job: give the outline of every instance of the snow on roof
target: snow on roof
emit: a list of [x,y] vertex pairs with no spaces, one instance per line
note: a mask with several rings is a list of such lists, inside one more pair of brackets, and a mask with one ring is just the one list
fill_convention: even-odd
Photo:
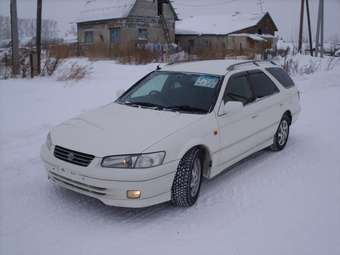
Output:
[[197,61],[181,63],[178,63],[167,65],[162,68],[163,71],[184,72],[203,73],[207,74],[220,75],[225,75],[227,72],[227,68],[232,65],[238,63],[244,62],[244,60],[233,60],[230,59],[226,60],[217,60]]
[[176,25],[176,34],[193,34],[197,35],[202,34],[220,34],[224,35],[249,27],[256,25],[261,19],[263,15],[256,13],[251,14],[247,13],[235,12],[230,14],[209,16],[195,16],[184,19],[180,21]]
[[257,34],[242,33],[238,34],[232,34],[228,36],[237,37],[247,37],[255,41],[263,41],[265,42],[268,41],[264,39],[261,35]]
[[131,10],[135,4],[136,0],[88,0],[83,8],[80,13],[80,16],[77,20],[77,22],[83,22],[99,20],[115,19],[120,18],[124,18],[128,16]]

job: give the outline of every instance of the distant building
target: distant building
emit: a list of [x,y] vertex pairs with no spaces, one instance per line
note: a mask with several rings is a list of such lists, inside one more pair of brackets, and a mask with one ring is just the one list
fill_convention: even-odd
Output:
[[175,22],[178,18],[173,6],[169,0],[98,0],[89,0],[86,5],[85,10],[82,11],[80,17],[77,22],[78,34],[78,42],[82,45],[89,45],[102,44],[109,48],[119,45],[135,44],[134,45],[151,43],[152,44],[171,44],[175,42]]
[[278,30],[274,22],[269,13],[261,15],[255,14],[246,14],[238,12],[230,14],[210,16],[195,16],[181,20],[180,21],[173,5],[177,1],[163,0],[88,0],[77,22],[78,34],[78,41],[81,46],[101,45],[108,49],[123,45],[161,47],[161,45],[176,43],[179,47],[189,53],[193,54],[204,51],[220,51],[224,53],[240,54],[245,53],[262,53],[268,49],[276,48],[277,38],[275,35]]
[[176,43],[189,53],[193,53],[206,50],[219,50],[236,54],[245,53],[262,53],[267,49],[275,48],[277,41],[275,33],[279,30],[271,17],[269,13],[260,16],[255,14],[245,14],[236,12],[238,13],[222,15],[210,16],[196,16],[179,21],[176,25]]

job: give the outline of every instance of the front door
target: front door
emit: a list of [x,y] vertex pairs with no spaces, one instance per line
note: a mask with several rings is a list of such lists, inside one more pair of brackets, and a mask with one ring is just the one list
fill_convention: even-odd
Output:
[[216,169],[219,169],[224,166],[227,166],[235,160],[241,157],[253,148],[256,147],[256,141],[255,136],[260,124],[257,119],[258,105],[250,84],[247,76],[247,72],[242,72],[244,73],[237,74],[230,77],[225,90],[221,107],[226,103],[230,101],[237,101],[243,103],[244,107],[234,112],[227,113],[222,115],[220,113],[217,118],[220,134],[220,149],[218,152],[219,164]]

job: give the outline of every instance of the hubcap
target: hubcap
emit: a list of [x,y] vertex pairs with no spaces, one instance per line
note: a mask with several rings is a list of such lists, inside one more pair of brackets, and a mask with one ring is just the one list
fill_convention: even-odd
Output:
[[201,177],[201,163],[199,159],[197,158],[194,163],[192,170],[192,175],[190,187],[191,187],[191,196],[193,197],[197,195],[199,189]]
[[286,142],[288,138],[289,130],[289,126],[287,121],[285,120],[283,120],[280,125],[279,127],[278,134],[278,142],[280,146],[283,146]]

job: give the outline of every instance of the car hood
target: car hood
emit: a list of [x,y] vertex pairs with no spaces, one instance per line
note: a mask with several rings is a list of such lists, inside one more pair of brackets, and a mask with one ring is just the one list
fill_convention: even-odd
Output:
[[144,151],[164,138],[202,118],[205,115],[191,114],[187,114],[165,111],[160,111],[149,109],[132,107],[114,103],[84,114],[65,122],[54,128],[51,132],[52,141],[54,145],[58,145],[69,149],[101,157],[112,155],[117,155],[139,153]]

